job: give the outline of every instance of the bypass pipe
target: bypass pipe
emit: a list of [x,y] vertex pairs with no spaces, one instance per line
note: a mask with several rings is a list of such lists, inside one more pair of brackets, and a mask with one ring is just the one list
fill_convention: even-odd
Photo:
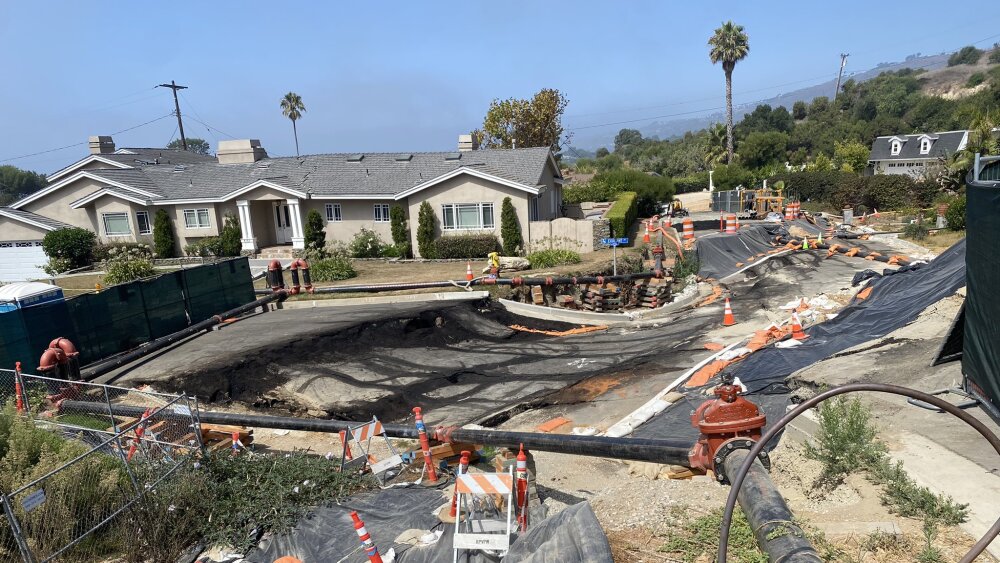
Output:
[[[521,444],[531,450],[677,465],[689,467],[690,442],[676,440],[624,438],[468,429],[453,427],[438,427],[429,434],[431,438],[441,442],[464,442],[517,448]],[[202,423],[333,433],[344,431],[360,423],[351,421],[286,417],[207,411],[199,411],[198,419]],[[64,400],[58,405],[61,411],[139,418],[144,411],[143,407],[113,405],[109,408],[108,403],[71,400]],[[387,436],[395,438],[419,439],[414,425],[382,424]],[[175,415],[189,421],[189,416]],[[171,413],[163,412],[169,418]]]
[[80,372],[81,378],[85,381],[90,381],[113,370],[173,344],[187,337],[222,323],[225,319],[239,316],[275,301],[284,300],[287,295],[286,290],[280,290],[272,293],[268,289],[268,295],[246,304],[214,316],[179,331],[154,340],[132,351],[122,354],[104,362],[89,366]]
[[[484,286],[495,285],[516,287],[521,286],[545,286],[587,284],[591,283],[602,284],[606,282],[621,282],[662,277],[653,271],[613,276],[588,276],[529,278],[516,277],[512,278],[499,278],[493,279],[482,277],[469,281],[446,281],[349,285],[315,288],[313,293],[345,293],[374,292],[434,288]],[[270,293],[271,289],[255,289],[256,294],[262,295]]]
[[[786,414],[768,429],[746,454],[742,463],[735,472],[729,474],[732,484],[723,515],[719,545],[717,563],[725,563],[733,513],[737,499],[745,482],[752,486],[752,467],[758,455],[776,435],[780,432],[793,420],[807,410],[828,399],[838,395],[854,392],[869,391],[899,395],[925,402],[960,419],[978,432],[1000,455],[1000,439],[983,423],[957,406],[938,397],[916,390],[894,385],[873,383],[853,383],[830,389],[805,401]],[[970,563],[978,557],[1000,532],[1000,519],[998,519],[961,559],[959,563]],[[800,561],[796,559],[787,558],[783,551],[767,551],[771,561]],[[814,561],[809,558],[801,561]]]

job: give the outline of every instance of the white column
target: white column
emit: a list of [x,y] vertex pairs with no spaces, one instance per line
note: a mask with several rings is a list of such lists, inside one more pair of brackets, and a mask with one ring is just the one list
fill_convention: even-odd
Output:
[[305,245],[302,222],[300,208],[298,199],[286,199],[288,205],[291,218],[292,234],[292,249],[304,249]]
[[257,252],[257,242],[253,232],[251,216],[249,205],[249,201],[245,200],[238,200],[237,203],[242,236],[241,241],[243,251]]

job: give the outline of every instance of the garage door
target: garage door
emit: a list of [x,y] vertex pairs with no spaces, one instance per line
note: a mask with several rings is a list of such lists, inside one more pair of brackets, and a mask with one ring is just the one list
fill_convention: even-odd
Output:
[[0,242],[0,282],[24,281],[46,277],[45,272],[40,268],[47,263],[47,258],[42,248],[41,240],[34,241],[10,241]]

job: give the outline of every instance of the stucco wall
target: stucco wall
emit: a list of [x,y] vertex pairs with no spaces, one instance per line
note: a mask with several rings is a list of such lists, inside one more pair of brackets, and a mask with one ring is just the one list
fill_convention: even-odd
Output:
[[[411,243],[415,254],[418,253],[416,233],[420,205],[425,201],[431,205],[436,217],[436,236],[447,236],[453,234],[470,234],[486,232],[493,232],[500,238],[502,200],[506,197],[511,197],[521,228],[522,236],[526,241],[529,235],[528,208],[528,197],[533,197],[523,191],[505,186],[473,176],[463,174],[421,191],[407,198],[408,216],[412,218],[410,231],[411,235]],[[491,201],[494,205],[494,229],[485,231],[475,231],[459,230],[441,231],[442,204],[471,203],[485,203]]]
[[29,240],[39,240],[43,238],[48,231],[19,221],[0,216],[0,242],[20,241]]
[[[322,200],[315,199],[301,201],[303,229],[309,210],[316,209],[324,219],[324,225],[327,242],[350,242],[357,233],[363,228],[376,231],[385,243],[392,244],[391,229],[391,222],[375,222],[374,217],[374,204],[387,204],[391,207],[402,203],[391,200]],[[325,204],[340,204],[341,208],[342,221],[336,222],[326,222]],[[406,208],[404,204],[404,213]]]

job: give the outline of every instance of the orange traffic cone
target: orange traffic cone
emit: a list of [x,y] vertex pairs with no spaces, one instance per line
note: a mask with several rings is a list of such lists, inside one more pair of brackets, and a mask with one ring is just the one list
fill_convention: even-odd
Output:
[[472,281],[474,278],[473,272],[471,266],[471,262],[467,262],[467,266],[466,279],[468,281]]
[[792,317],[792,338],[796,340],[804,340],[809,337],[804,332],[800,320],[797,313],[793,312]]
[[731,326],[737,323],[736,322],[731,308],[730,299],[726,297],[725,305],[725,309],[723,322],[723,326]]

